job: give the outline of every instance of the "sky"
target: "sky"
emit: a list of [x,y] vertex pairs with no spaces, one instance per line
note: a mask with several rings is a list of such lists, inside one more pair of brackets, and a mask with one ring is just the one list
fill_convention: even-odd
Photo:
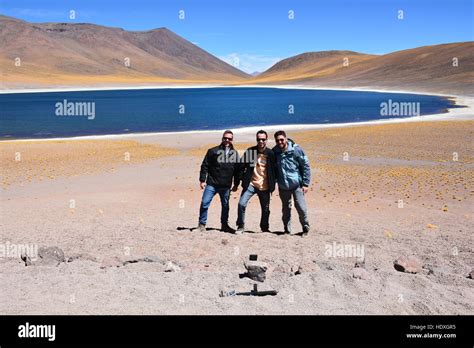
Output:
[[[138,31],[166,27],[212,54],[249,73],[265,70],[281,59],[305,52],[329,50],[350,50],[365,53],[380,54],[427,45],[474,40],[473,7],[474,0],[112,0],[0,0],[0,13],[32,22],[61,22],[92,23]],[[70,18],[70,10],[75,11],[75,19]]]

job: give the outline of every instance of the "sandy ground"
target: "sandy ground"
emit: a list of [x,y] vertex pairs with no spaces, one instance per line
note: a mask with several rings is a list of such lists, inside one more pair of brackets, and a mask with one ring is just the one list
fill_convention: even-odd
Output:
[[[218,231],[220,207],[217,196],[211,206],[207,233],[196,231],[201,191],[198,184],[199,167],[206,148],[219,142],[220,134],[213,132],[188,133],[178,137],[171,134],[74,141],[1,142],[0,153],[2,171],[0,243],[61,247],[69,261],[54,265],[27,266],[16,256],[0,258],[2,291],[0,314],[472,314],[474,310],[474,280],[465,277],[474,268],[473,217],[474,149],[473,144],[474,121],[470,120],[399,123],[291,131],[289,135],[303,147],[309,156],[313,173],[313,183],[307,198],[312,229],[308,237],[282,235],[281,204],[277,192],[272,196],[270,224],[273,233],[261,233],[258,228],[259,212],[258,199],[254,196],[248,208],[246,233],[238,236]],[[279,295],[262,297],[219,297],[219,290],[250,291],[254,282],[247,278],[239,278],[249,254],[259,254],[259,260],[268,263],[267,279],[258,289],[276,289]],[[333,243],[363,248],[368,279],[354,279],[353,274],[356,257],[329,257],[326,252]],[[424,266],[417,275],[395,271],[393,261],[401,255],[416,255]],[[235,133],[237,149],[243,149],[253,143],[254,129]],[[231,197],[230,223],[234,226],[240,190]],[[165,273],[170,261],[179,266],[179,270]],[[294,226],[299,228],[294,210]],[[300,266],[300,274],[293,274]],[[22,157],[15,161],[18,152]]]

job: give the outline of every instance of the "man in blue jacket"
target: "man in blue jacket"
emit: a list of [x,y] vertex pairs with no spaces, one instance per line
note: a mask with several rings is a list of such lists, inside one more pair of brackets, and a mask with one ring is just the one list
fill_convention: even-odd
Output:
[[303,228],[303,236],[309,232],[310,228],[308,220],[307,207],[304,195],[308,192],[311,176],[309,161],[302,148],[293,141],[287,137],[285,132],[281,130],[274,134],[276,145],[273,149],[277,167],[277,179],[279,191],[279,195],[282,202],[282,217],[285,233],[291,233],[291,216],[292,196],[295,202],[295,206],[299,216],[299,220]]

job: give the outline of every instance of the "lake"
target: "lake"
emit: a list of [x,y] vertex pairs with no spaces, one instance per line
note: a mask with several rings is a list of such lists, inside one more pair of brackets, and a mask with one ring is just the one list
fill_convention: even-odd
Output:
[[217,87],[213,88],[176,88],[53,92],[29,93],[10,93],[0,94],[0,139],[23,138],[42,138],[134,133],[232,129],[251,126],[302,124],[332,124],[407,117],[445,112],[449,108],[455,107],[452,101],[442,97],[410,94],[349,91],[239,87]]

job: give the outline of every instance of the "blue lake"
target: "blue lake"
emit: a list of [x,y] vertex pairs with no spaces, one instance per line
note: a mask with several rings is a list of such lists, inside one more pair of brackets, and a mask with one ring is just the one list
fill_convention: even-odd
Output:
[[[421,115],[445,112],[448,108],[455,107],[452,101],[436,96],[390,93],[320,90],[235,87],[237,88],[189,88],[89,91],[0,94],[0,139],[25,138],[43,138],[132,133],[230,129],[252,126],[299,124],[330,124],[365,121],[413,116],[381,115],[381,103],[418,103]],[[82,116],[64,114],[65,110],[59,110],[58,104],[66,105],[65,100],[69,103],[91,103],[89,111],[94,107],[94,118],[85,112]]]

